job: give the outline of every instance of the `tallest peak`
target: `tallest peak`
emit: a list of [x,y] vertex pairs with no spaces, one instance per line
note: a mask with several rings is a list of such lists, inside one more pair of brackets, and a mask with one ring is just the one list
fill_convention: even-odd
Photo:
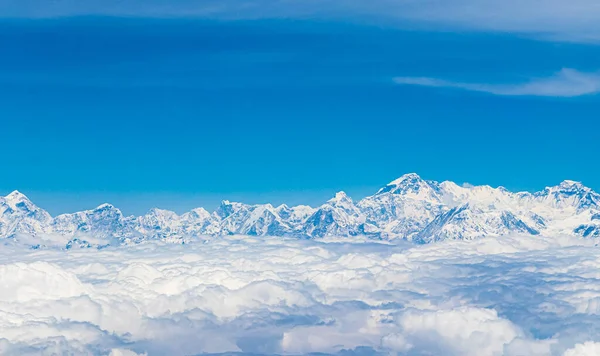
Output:
[[561,188],[562,187],[580,186],[582,186],[582,183],[577,181],[571,180],[565,180],[560,183]]
[[389,183],[388,185],[397,185],[406,181],[422,180],[421,179],[421,178],[418,174],[414,173],[407,173]]
[[571,180],[563,180],[559,185],[552,187],[546,188],[548,189],[556,191],[576,191],[585,190],[586,188],[582,183],[577,181]]
[[15,190],[13,191],[5,197],[5,199],[13,201],[19,200],[23,200],[28,199],[25,195],[17,190]]
[[429,198],[430,196],[435,195],[435,191],[439,189],[436,182],[428,181],[423,180],[417,173],[408,173],[389,183],[378,191],[376,194],[382,194],[389,193],[394,194],[409,195],[415,198],[421,199],[425,197]]
[[342,191],[335,193],[335,199],[343,199],[347,198],[347,194],[343,191]]
[[333,198],[328,201],[331,202],[339,202],[344,201],[349,199],[349,198],[345,192],[341,191],[339,192],[337,192]]
[[4,197],[4,201],[13,209],[17,209],[17,210],[30,212],[38,209],[24,194],[16,190],[9,194]]

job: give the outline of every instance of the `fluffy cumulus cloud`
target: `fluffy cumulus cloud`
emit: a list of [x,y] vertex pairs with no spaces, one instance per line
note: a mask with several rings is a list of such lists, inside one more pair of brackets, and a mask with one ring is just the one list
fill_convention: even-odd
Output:
[[431,245],[418,246],[353,239],[305,241],[287,239],[238,237],[216,238],[184,245],[153,243],[103,249],[57,250],[28,250],[11,244],[0,247],[0,355],[47,355],[68,353],[86,355],[182,355],[231,353],[263,354],[426,355],[432,354],[492,356],[503,355],[599,355],[598,319],[600,312],[600,248],[591,241],[572,238],[524,237],[486,238],[469,242],[449,241]]
[[600,355],[600,343],[587,342],[585,343],[576,345],[574,348],[567,350],[564,354],[564,356],[589,356]]
[[397,84],[452,88],[489,93],[497,95],[514,96],[543,96],[566,97],[572,97],[590,94],[595,94],[600,92],[600,73],[586,73],[571,69],[563,69],[563,70],[547,78],[535,78],[528,82],[515,84],[489,84],[457,82],[440,79],[425,77],[397,77],[393,79]]
[[268,0],[168,0],[90,0],[86,1],[74,0],[0,0],[0,17],[47,17],[99,15],[154,17],[192,17],[230,19],[295,18],[343,19],[405,26],[417,23],[432,28],[477,30],[511,32],[549,38],[582,41],[600,41],[600,3],[595,0],[484,0],[375,0],[371,1],[315,0],[290,0],[286,1]]

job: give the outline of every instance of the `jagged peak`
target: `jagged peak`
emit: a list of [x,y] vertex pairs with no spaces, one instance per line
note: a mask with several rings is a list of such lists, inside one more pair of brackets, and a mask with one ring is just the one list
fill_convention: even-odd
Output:
[[228,200],[222,200],[220,205],[214,213],[219,219],[225,219],[243,210],[247,210],[250,206],[243,203],[236,202],[232,202]]
[[9,194],[4,197],[0,197],[0,201],[2,201],[10,207],[10,210],[17,211],[21,213],[38,213],[44,215],[45,218],[50,218],[50,216],[45,210],[41,209],[28,199],[28,197],[22,193],[16,190],[14,190]]
[[537,192],[533,194],[536,196],[541,196],[549,194],[565,194],[570,195],[574,194],[583,193],[594,192],[591,188],[587,187],[578,181],[570,180],[565,180],[558,184],[558,185],[546,187],[543,191]]
[[388,194],[410,195],[413,198],[421,200],[439,199],[440,185],[437,181],[424,180],[418,175],[415,173],[408,173],[389,183],[377,191],[375,195]]
[[[286,234],[305,233],[306,224],[317,224],[329,232],[343,226],[371,223],[376,231],[403,234],[409,236],[423,230],[433,219],[438,223],[445,223],[453,218],[452,224],[471,224],[473,228],[495,224],[502,218],[517,228],[523,224],[546,227],[545,222],[539,223],[528,215],[530,211],[538,211],[552,228],[553,219],[559,220],[571,213],[575,206],[578,214],[587,209],[593,214],[600,211],[600,195],[576,181],[566,180],[539,193],[510,193],[503,187],[462,185],[449,181],[439,183],[435,181],[425,180],[415,173],[408,173],[391,182],[377,193],[355,204],[345,192],[340,191],[320,207],[278,205],[275,209],[271,204],[247,204],[223,200],[218,208],[211,214],[201,207],[180,215],[171,211],[155,208],[141,217],[124,217],[120,210],[108,203],[101,204],[97,208],[55,218],[52,226],[48,225],[52,218],[44,211],[34,206],[23,193],[15,191],[5,197],[0,197],[7,222],[34,218],[43,223],[31,225],[43,231],[66,231],[70,233],[79,229],[101,229],[101,233],[113,228],[115,234],[131,234],[142,223],[158,221],[161,231],[152,228],[152,233],[211,234],[245,233],[255,224],[254,234],[264,230],[263,222],[274,221]],[[600,220],[595,214],[590,220]],[[324,225],[337,226],[332,230]],[[496,231],[492,225],[487,231]],[[474,222],[467,221],[472,217]]]
[[346,193],[344,191],[340,191],[336,193],[334,197],[337,199],[341,199],[346,198],[348,197]]
[[208,211],[205,208],[201,207],[196,207],[198,208],[191,209],[190,212],[197,213],[207,213],[208,215]]
[[558,186],[558,187],[563,188],[578,188],[576,189],[586,188],[581,182],[572,180],[563,180]]
[[584,186],[581,182],[573,180],[563,180],[563,181],[558,184],[559,185],[552,186],[548,186],[543,190],[547,192],[550,191],[573,190],[577,190],[588,189],[588,188]]
[[184,219],[196,219],[201,218],[205,219],[210,217],[212,215],[207,210],[201,207],[199,207],[191,210],[182,214],[180,217]]
[[329,200],[328,203],[336,203],[346,201],[352,201],[350,197],[343,191],[338,191],[340,192],[335,193],[334,197]]
[[28,197],[24,194],[18,191],[19,190],[15,190],[5,196],[5,199],[8,201],[16,202],[21,201],[29,201]]
[[271,203],[265,203],[267,204],[262,204],[258,205],[261,206],[269,210],[275,210],[275,208]]
[[247,206],[249,205],[244,203],[238,202],[236,202],[228,200],[222,200],[220,204],[221,207],[230,206]]
[[387,184],[388,186],[391,185],[399,185],[407,181],[422,181],[422,179],[418,174],[414,173],[407,173],[396,179]]
[[109,203],[102,203],[93,210],[100,210],[115,209],[115,206]]
[[304,205],[300,204],[302,205],[296,205],[290,208],[292,210],[306,210],[315,209],[315,208],[309,205]]
[[146,215],[166,215],[177,216],[177,214],[173,211],[165,209],[157,208],[151,208]]

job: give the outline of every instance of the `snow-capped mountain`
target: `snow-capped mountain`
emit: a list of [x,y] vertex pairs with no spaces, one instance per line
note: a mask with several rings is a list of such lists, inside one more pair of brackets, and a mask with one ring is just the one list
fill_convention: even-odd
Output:
[[463,205],[453,208],[439,215],[413,238],[414,242],[427,243],[448,239],[457,240],[470,240],[484,236],[498,236],[513,233],[520,233],[525,234],[538,235],[539,231],[529,225],[520,217],[510,210],[492,209],[486,209],[468,203]]
[[49,232],[52,221],[50,214],[34,205],[25,195],[17,191],[16,190],[4,197],[0,197],[0,237],[8,236],[18,233],[36,235],[34,234]]
[[448,205],[444,203],[444,193],[437,182],[424,180],[412,172],[403,176],[389,183],[372,196],[367,197],[358,202],[358,207],[367,216],[367,222],[379,228],[382,234],[389,236],[401,236],[408,239],[424,229],[435,217],[449,209]]
[[533,199],[537,202],[558,209],[570,209],[575,208],[577,212],[580,212],[589,209],[597,209],[600,205],[600,195],[589,188],[584,186],[580,183],[574,181],[566,180],[554,187],[549,187],[540,192],[533,194]]
[[[136,219],[132,217],[125,217],[119,209],[109,204],[103,204],[94,209],[70,214],[62,214],[53,219],[50,225],[51,231],[63,235],[91,234],[97,237],[124,237],[131,234],[130,227]],[[142,230],[144,226],[138,224]]]
[[271,204],[257,205],[249,205],[238,203],[232,203],[228,201],[223,201],[216,212],[215,219],[220,222],[220,234],[224,235],[227,234],[231,235],[236,234],[253,235],[264,236],[262,235],[280,236],[284,236],[291,233],[293,230],[292,226],[279,215],[277,211]]
[[344,192],[338,192],[335,196],[320,207],[309,217],[304,224],[302,231],[303,235],[309,237],[340,236],[346,236],[367,235],[377,231],[376,227],[368,223],[365,215]]
[[119,209],[109,204],[104,204],[94,209],[54,217],[34,204],[24,195],[16,191],[0,199],[0,238],[19,238],[23,236],[48,236],[61,237],[69,246],[99,246],[117,243],[134,243],[150,239],[162,239],[179,242],[202,236],[240,235],[269,236],[286,236],[304,238],[365,235],[374,238],[392,239],[397,238],[423,243],[452,239],[466,240],[517,233],[533,235],[568,234],[584,237],[600,237],[600,194],[578,182],[566,180],[559,184],[534,193],[524,192],[513,193],[502,187],[460,185],[447,181],[441,183],[423,179],[412,172],[392,181],[381,188],[373,195],[355,202],[343,192],[339,192],[331,199],[319,207],[281,205],[276,207],[270,204],[249,205],[225,200],[212,214],[200,207],[180,215],[168,210],[153,209],[143,216],[124,216]]

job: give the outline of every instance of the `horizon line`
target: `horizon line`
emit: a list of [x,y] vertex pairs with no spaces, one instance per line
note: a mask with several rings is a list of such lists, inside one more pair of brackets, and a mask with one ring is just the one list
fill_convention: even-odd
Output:
[[[378,189],[375,193],[356,200],[358,202],[368,197],[376,195],[384,188],[391,185],[395,185],[409,178],[416,178],[428,183],[442,184],[445,183],[451,183],[461,188],[470,189],[481,187],[487,187],[494,190],[504,190],[513,194],[522,194],[520,193],[534,194],[542,192],[547,189],[559,187],[564,184],[575,185],[579,184],[583,187],[595,192],[593,189],[585,185],[581,181],[566,179],[561,181],[558,185],[546,186],[541,190],[531,191],[527,190],[517,191],[512,191],[501,185],[496,187],[486,184],[476,185],[465,182],[460,184],[450,180],[436,181],[437,180],[424,179],[416,173],[406,173],[390,182]],[[249,206],[263,206],[270,205],[274,208],[280,208],[284,206],[289,208],[298,207],[302,207],[317,208],[332,200],[336,199],[338,194],[342,193],[354,203],[356,201],[342,190],[338,190],[332,197],[316,207],[306,204],[289,205],[286,203],[282,203],[276,206],[269,202],[265,203],[248,204],[240,201],[232,201],[228,199],[221,199],[219,205],[230,204],[241,204]],[[50,217],[55,217],[63,215],[74,214],[80,212],[97,210],[107,206],[114,208],[122,213],[121,209],[109,202],[104,202],[93,208],[80,210],[70,213],[61,213]],[[33,204],[37,207],[47,212],[46,209],[40,207],[30,200],[27,194],[15,189],[5,196],[0,195],[0,199],[7,199],[10,195],[15,195],[25,199]],[[160,210],[174,213],[179,216],[185,213],[180,214],[172,210],[155,207],[146,210],[146,214],[140,215],[133,214],[123,215],[127,217],[138,217],[143,216],[155,210]],[[201,209],[207,212],[211,212],[202,206],[199,206],[185,211],[190,212],[194,210]],[[218,208],[212,210],[213,214]]]

